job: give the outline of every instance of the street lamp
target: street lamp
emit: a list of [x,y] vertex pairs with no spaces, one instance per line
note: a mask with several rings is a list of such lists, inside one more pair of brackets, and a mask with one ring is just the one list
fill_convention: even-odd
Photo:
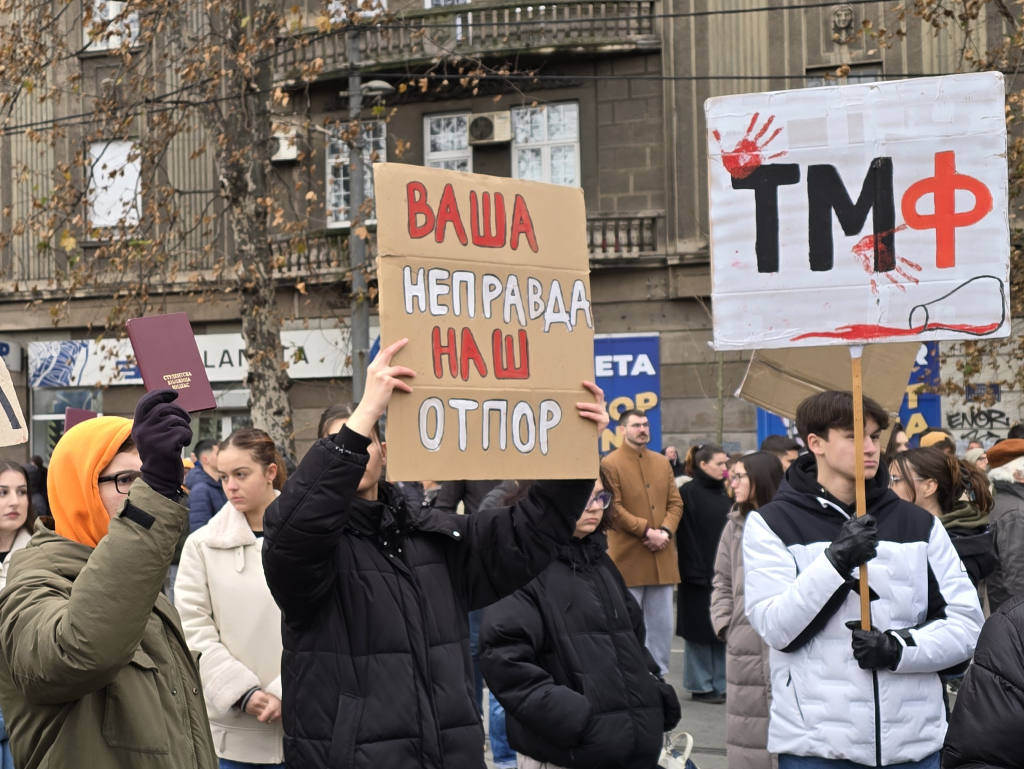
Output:
[[350,142],[349,255],[351,274],[351,294],[353,301],[350,318],[350,340],[352,375],[352,397],[357,403],[364,393],[369,344],[369,303],[364,269],[366,253],[366,241],[356,233],[357,225],[361,220],[363,204],[365,200],[364,175],[364,156],[365,140],[360,120],[362,108],[362,98],[364,94],[379,99],[395,92],[395,88],[384,80],[371,80],[363,84],[359,67],[359,34],[357,25],[353,25],[347,32],[346,50],[350,68],[348,83],[349,120],[357,126],[356,137]]

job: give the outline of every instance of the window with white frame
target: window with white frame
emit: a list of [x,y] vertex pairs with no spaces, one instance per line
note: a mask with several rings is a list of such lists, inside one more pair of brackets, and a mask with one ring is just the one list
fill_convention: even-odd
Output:
[[[129,44],[134,46],[139,36],[139,16],[137,12],[126,10],[127,3],[122,0],[82,0],[91,6],[91,16],[86,14],[84,19],[83,42],[87,50],[107,50],[119,48],[126,38]],[[103,30],[99,34],[96,30]]]
[[90,160],[87,197],[88,205],[88,224],[91,229],[129,227],[139,224],[141,209],[141,159],[135,144],[128,140],[110,140],[91,143],[89,147]]
[[[326,159],[327,184],[326,199],[327,227],[344,227],[350,224],[349,208],[351,171],[349,145],[340,135],[328,136]],[[364,185],[364,198],[372,198],[374,194],[372,166],[373,162],[386,160],[386,125],[383,120],[365,121],[361,124],[361,139],[363,143]],[[372,213],[367,219],[371,221],[376,218]]]
[[472,172],[472,149],[468,142],[468,122],[471,115],[467,112],[459,113],[428,115],[424,117],[424,166],[466,172]]
[[516,178],[573,186],[580,186],[579,113],[576,101],[512,109],[512,174]]

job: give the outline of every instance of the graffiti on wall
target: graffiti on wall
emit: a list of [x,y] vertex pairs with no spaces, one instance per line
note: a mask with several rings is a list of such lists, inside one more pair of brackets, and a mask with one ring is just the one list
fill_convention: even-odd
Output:
[[958,439],[964,441],[980,441],[987,445],[995,441],[1006,437],[1007,432],[1011,426],[1011,420],[1008,414],[1002,409],[997,407],[975,406],[964,404],[959,410],[947,411],[945,415],[946,424]]

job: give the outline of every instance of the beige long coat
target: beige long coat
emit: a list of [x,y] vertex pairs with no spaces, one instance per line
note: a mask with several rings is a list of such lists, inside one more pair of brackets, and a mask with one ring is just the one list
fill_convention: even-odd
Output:
[[274,764],[284,761],[282,720],[266,724],[232,706],[254,686],[282,699],[280,668],[282,651],[281,615],[266,583],[261,556],[263,539],[255,536],[244,515],[228,501],[208,523],[190,535],[185,543],[175,585],[175,601],[190,648],[201,653],[199,664],[214,743],[219,757],[241,762]]
[[[678,584],[680,578],[674,537],[684,508],[669,461],[663,455],[645,448],[640,452],[626,444],[604,457],[602,461],[613,495],[612,528],[608,533],[609,554],[629,587]],[[673,537],[665,548],[654,554],[642,542],[647,528],[667,528]]]
[[777,766],[777,759],[769,754],[766,748],[770,701],[770,669],[768,647],[749,623],[745,615],[742,541],[745,518],[734,505],[721,538],[716,558],[710,611],[712,627],[719,638],[726,641],[727,717],[726,727],[727,761],[730,769],[771,769]]

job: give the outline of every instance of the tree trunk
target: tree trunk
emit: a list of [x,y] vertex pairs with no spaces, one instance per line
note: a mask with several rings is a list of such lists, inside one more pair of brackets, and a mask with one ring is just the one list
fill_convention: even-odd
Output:
[[[249,69],[236,68],[226,80],[225,87],[245,96],[210,106],[204,113],[211,132],[219,138],[217,156],[223,194],[234,240],[235,268],[248,369],[249,403],[253,425],[267,432],[282,452],[294,457],[294,435],[288,391],[290,384],[280,337],[281,319],[276,306],[276,292],[269,212],[273,204],[268,181],[271,127],[272,56],[256,55],[249,59],[259,63]],[[260,30],[273,24],[274,12],[261,3],[253,10],[250,26]]]

